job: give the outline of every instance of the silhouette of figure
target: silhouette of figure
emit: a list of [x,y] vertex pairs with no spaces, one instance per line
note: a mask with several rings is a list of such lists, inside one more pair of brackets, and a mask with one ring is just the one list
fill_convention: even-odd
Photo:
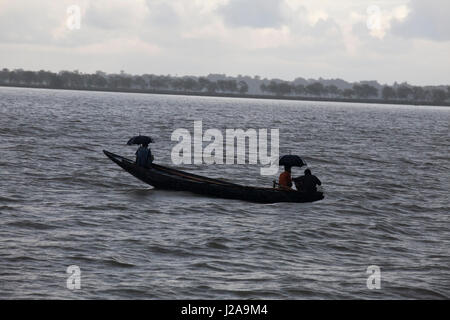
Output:
[[152,154],[150,149],[148,148],[148,144],[142,144],[138,149],[136,152],[136,164],[139,166],[147,168],[151,166],[151,162],[152,163],[154,158]]
[[301,176],[293,179],[294,182],[297,190],[301,192],[303,192],[312,193],[317,191],[317,189],[316,185],[321,185],[321,181],[314,175],[313,176],[310,169],[306,169],[304,172],[304,176]]
[[279,185],[281,189],[291,189],[292,185],[291,172],[291,167],[287,166],[285,166],[285,171],[280,174],[279,179]]

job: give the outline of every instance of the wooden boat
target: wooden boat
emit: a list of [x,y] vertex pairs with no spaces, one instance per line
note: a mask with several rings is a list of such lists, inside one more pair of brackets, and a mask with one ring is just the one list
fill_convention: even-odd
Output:
[[208,178],[156,164],[152,164],[150,168],[144,168],[136,165],[134,161],[112,153],[105,150],[103,150],[106,156],[126,171],[142,181],[158,189],[193,192],[197,194],[221,198],[242,200],[246,201],[262,203],[293,202],[312,202],[320,200],[324,198],[323,192],[305,193],[299,192],[295,190],[282,190],[274,188],[264,188],[239,185],[221,180]]

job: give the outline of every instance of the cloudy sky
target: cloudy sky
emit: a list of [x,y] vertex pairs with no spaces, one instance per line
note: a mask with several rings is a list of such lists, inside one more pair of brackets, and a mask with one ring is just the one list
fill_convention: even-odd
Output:
[[307,78],[342,78],[349,81],[372,80],[388,83],[407,81],[417,85],[450,84],[450,0],[392,0],[386,1],[344,0],[95,0],[0,0],[0,67],[39,70],[79,70],[84,73],[98,70],[139,74],[147,73],[181,75],[205,75],[211,73],[224,73],[235,76],[239,74],[291,80],[299,76]]

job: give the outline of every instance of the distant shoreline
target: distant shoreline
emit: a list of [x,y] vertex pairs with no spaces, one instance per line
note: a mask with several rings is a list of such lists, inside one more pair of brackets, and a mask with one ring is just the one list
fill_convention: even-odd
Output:
[[171,95],[190,96],[213,97],[236,98],[262,99],[273,100],[301,101],[322,102],[335,102],[356,103],[379,104],[409,105],[418,106],[439,106],[450,107],[450,102],[441,102],[441,103],[426,101],[409,101],[395,100],[373,99],[349,98],[314,97],[298,96],[285,96],[253,94],[218,93],[187,91],[161,90],[150,90],[128,89],[88,88],[54,88],[46,86],[36,86],[12,84],[13,85],[4,84],[0,84],[0,87],[25,88],[40,89],[63,90],[88,91],[95,92],[137,93],[144,94],[160,94]]

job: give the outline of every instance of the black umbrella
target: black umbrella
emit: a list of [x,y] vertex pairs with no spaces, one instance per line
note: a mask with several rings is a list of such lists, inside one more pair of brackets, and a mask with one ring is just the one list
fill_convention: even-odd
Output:
[[280,158],[279,163],[280,166],[291,167],[295,166],[297,167],[301,167],[306,165],[306,164],[299,156],[295,155],[285,155]]
[[127,143],[127,145],[142,145],[140,144],[146,145],[150,143],[153,143],[154,141],[151,137],[139,135],[139,136],[132,137]]

